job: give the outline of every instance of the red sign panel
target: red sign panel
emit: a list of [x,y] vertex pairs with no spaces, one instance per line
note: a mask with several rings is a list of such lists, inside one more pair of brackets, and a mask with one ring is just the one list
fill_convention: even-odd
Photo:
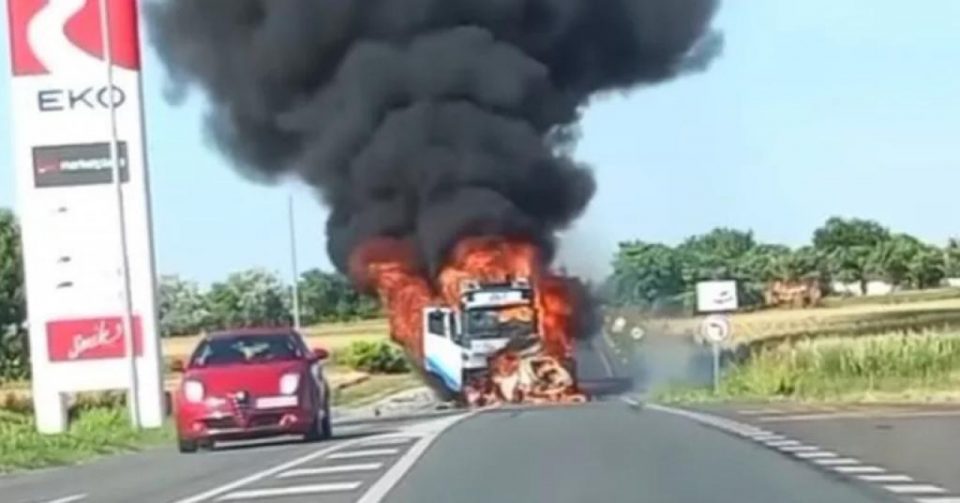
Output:
[[[124,342],[123,317],[102,317],[97,318],[62,320],[49,321],[46,326],[49,357],[51,361],[56,362],[103,359],[120,358],[126,356],[126,348]],[[133,320],[134,346],[137,356],[142,356],[143,344],[142,324],[139,316],[134,316]]]
[[[51,66],[91,58],[105,60],[101,27],[100,0],[55,1],[51,0],[7,0],[10,29],[11,59],[13,74],[17,76],[55,74],[59,69]],[[132,70],[140,69],[140,58],[138,36],[138,16],[136,0],[108,0],[111,56],[115,65]]]

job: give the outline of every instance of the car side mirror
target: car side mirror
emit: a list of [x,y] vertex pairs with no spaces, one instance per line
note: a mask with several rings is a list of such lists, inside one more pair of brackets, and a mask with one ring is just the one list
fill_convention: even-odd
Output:
[[312,358],[317,361],[326,361],[329,357],[329,353],[326,349],[322,348],[314,348],[311,353]]
[[176,373],[180,373],[185,372],[186,366],[183,360],[179,358],[176,358],[171,361],[170,366],[171,371]]

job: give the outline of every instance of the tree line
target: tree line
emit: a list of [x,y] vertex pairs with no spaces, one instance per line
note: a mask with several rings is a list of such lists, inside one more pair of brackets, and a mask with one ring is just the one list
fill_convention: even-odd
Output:
[[814,231],[809,245],[793,248],[784,245],[758,242],[752,232],[727,228],[717,228],[705,234],[692,236],[675,246],[652,242],[636,241],[620,243],[614,257],[612,274],[605,285],[606,299],[612,303],[657,309],[690,311],[695,301],[694,291],[696,282],[715,279],[734,279],[740,286],[741,305],[761,304],[765,287],[773,281],[796,282],[815,279],[827,291],[834,282],[852,285],[865,294],[868,281],[885,281],[895,289],[923,289],[939,286],[945,278],[960,278],[960,241],[953,239],[943,248],[922,241],[908,234],[895,232],[875,221],[865,219],[832,217]]
[[[172,275],[161,276],[159,283],[159,319],[161,335],[165,337],[196,334],[202,331],[228,327],[256,326],[290,324],[292,320],[292,289],[273,273],[263,269],[251,269],[231,274],[222,281],[213,283],[208,289],[201,289],[198,283]],[[381,311],[378,301],[373,297],[358,293],[344,275],[313,269],[303,273],[298,280],[299,309],[301,325],[311,325],[322,322],[359,320],[377,317]]]

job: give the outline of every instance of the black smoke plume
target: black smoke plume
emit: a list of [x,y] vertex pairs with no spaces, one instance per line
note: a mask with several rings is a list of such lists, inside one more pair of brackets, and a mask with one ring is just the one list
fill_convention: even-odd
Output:
[[581,109],[594,94],[656,83],[704,66],[720,48],[720,38],[708,28],[718,0],[169,0],[152,2],[146,10],[152,39],[168,70],[174,90],[181,93],[194,84],[205,91],[212,105],[207,124],[214,141],[247,174],[267,182],[292,172],[316,188],[331,211],[327,226],[330,259],[344,272],[353,247],[373,236],[408,237],[416,243],[424,266],[435,271],[451,244],[464,235],[495,233],[532,239],[551,253],[554,236],[582,213],[596,190],[591,171],[568,156]]

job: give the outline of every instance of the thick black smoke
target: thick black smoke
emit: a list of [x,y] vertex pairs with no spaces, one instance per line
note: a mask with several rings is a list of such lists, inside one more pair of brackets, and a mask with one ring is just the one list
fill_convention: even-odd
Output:
[[213,105],[208,126],[217,144],[248,174],[269,181],[292,171],[317,188],[331,212],[327,227],[330,256],[339,269],[346,270],[349,254],[359,242],[376,235],[413,238],[427,267],[435,270],[450,245],[464,235],[494,232],[531,238],[551,250],[554,236],[582,213],[596,190],[591,172],[567,156],[581,108],[596,93],[655,83],[704,66],[721,45],[708,26],[718,0],[166,0],[147,6],[152,37],[178,92],[194,84],[205,90]]

